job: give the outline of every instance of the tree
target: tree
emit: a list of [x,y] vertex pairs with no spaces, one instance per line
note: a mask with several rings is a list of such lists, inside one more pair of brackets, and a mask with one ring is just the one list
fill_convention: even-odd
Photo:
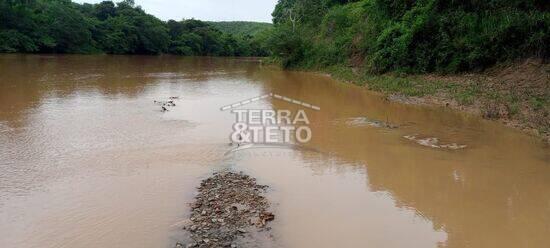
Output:
[[115,4],[111,1],[104,1],[94,6],[96,7],[95,8],[95,15],[99,20],[103,21],[110,17],[115,16],[116,12]]
[[[96,4],[81,4],[73,3],[69,0],[1,0],[0,5],[0,52],[43,52],[66,53],[94,53],[101,52],[113,54],[158,54],[166,52],[183,55],[214,55],[227,56],[254,55],[251,51],[251,38],[245,38],[228,33],[223,33],[211,24],[197,20],[184,20],[179,22],[172,20],[164,22],[153,16],[146,13],[140,6],[136,6],[133,0],[125,0],[116,4],[111,1],[106,1]],[[242,23],[243,26],[256,26],[252,23]]]

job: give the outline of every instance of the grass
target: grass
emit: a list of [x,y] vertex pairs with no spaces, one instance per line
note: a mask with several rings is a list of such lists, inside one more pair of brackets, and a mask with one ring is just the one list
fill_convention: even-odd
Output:
[[529,103],[533,109],[538,110],[540,110],[544,108],[544,107],[549,105],[549,102],[545,100],[548,100],[541,97],[531,97],[529,101]]
[[457,87],[452,91],[450,92],[452,97],[456,100],[457,100],[459,104],[466,105],[470,105],[474,103],[476,99],[482,96],[482,93],[479,86],[476,84],[473,85]]
[[[400,73],[391,73],[378,75],[365,73],[347,66],[340,65],[321,68],[299,68],[303,70],[308,70],[323,71],[329,73],[335,79],[348,82],[390,95],[393,94],[411,97],[436,96],[456,101],[461,106],[475,106],[485,118],[492,119],[510,119],[517,120],[522,123],[527,127],[536,128],[542,135],[550,133],[550,127],[544,123],[550,110],[550,102],[547,97],[531,97],[519,95],[512,91],[501,91],[488,87],[486,83],[480,80],[474,80],[468,79],[457,82],[453,82],[452,77],[440,79],[440,77],[429,77],[429,75],[411,75]],[[533,111],[525,113],[525,106],[532,109]]]
[[400,74],[384,74],[382,75],[355,73],[351,68],[343,66],[333,66],[320,70],[329,72],[335,79],[351,82],[360,86],[366,86],[370,89],[388,94],[397,94],[414,97],[420,97],[430,95],[434,95],[438,93],[446,93],[450,95],[461,104],[469,105],[473,103],[476,98],[480,96],[481,93],[479,85],[461,85],[457,83],[451,83],[434,80],[426,80],[419,76]]

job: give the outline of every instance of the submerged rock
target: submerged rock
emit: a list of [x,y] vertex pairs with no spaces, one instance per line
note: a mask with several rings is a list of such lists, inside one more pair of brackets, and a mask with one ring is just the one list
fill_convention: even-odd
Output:
[[154,103],[161,106],[161,112],[164,112],[169,111],[168,107],[175,107],[176,105],[174,101],[175,99],[179,99],[179,97],[175,98],[174,97],[170,97],[170,100],[166,101],[160,101],[154,100]]
[[347,119],[345,123],[348,125],[353,126],[371,126],[381,128],[385,128],[394,129],[399,127],[398,125],[378,120],[370,119],[366,117],[357,117],[355,118],[351,118]]
[[444,144],[440,143],[439,139],[435,137],[427,137],[421,138],[416,135],[406,135],[402,137],[415,142],[420,145],[432,148],[437,148],[437,149],[441,148],[455,150],[459,149],[463,149],[467,147],[468,146],[460,144],[454,143],[450,143]]

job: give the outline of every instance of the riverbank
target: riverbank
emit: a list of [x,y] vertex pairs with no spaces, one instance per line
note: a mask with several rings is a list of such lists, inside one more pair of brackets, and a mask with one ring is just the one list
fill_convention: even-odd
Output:
[[275,216],[268,211],[270,204],[263,195],[268,187],[264,185],[257,184],[255,179],[240,172],[222,171],[214,174],[201,182],[195,201],[191,206],[191,215],[184,228],[188,234],[188,240],[176,244],[176,247],[260,247],[269,247],[272,242],[272,238],[269,232],[268,222],[274,220]]
[[388,100],[401,102],[407,104],[443,106],[481,116],[486,119],[497,120],[507,125],[524,131],[532,135],[538,136],[550,143],[550,65],[536,59],[529,59],[523,61],[495,66],[482,72],[447,75],[429,74],[411,75],[394,73],[379,75],[372,75],[364,72],[357,68],[338,66],[323,68],[316,68],[315,70],[324,72],[336,79],[352,83],[385,94]]

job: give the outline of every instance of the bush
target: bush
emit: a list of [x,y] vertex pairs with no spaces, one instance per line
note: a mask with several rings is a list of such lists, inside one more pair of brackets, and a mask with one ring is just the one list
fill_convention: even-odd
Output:
[[14,30],[4,30],[0,32],[0,52],[18,52],[16,51],[32,52],[37,51],[38,47],[31,38]]
[[283,67],[287,68],[288,67],[295,66],[304,59],[304,55],[306,50],[306,45],[302,37],[303,37],[302,30],[294,30],[291,25],[281,25],[277,28],[276,28],[269,38],[267,42],[274,56],[282,58],[281,62],[282,62]]
[[[287,65],[304,66],[327,66],[339,64],[357,67],[360,61],[369,71],[380,73],[394,71],[415,73],[434,72],[451,73],[472,70],[481,70],[498,62],[534,56],[546,59],[549,55],[548,46],[550,42],[550,17],[547,4],[542,1],[500,0],[479,1],[409,0],[363,0],[358,2],[348,3],[344,1],[325,1],[325,6],[314,8],[303,16],[316,15],[319,9],[326,9],[322,22],[314,23],[301,18],[298,27],[301,34],[300,39],[309,42],[295,42],[295,48],[288,42],[279,44],[287,51],[294,50],[294,53],[276,53],[282,60],[292,61]],[[282,32],[290,22],[284,13],[289,13],[304,0],[282,1],[277,5],[273,20],[277,20],[276,32]],[[275,42],[274,50],[280,49]],[[307,43],[309,48],[305,49],[303,43]]]

